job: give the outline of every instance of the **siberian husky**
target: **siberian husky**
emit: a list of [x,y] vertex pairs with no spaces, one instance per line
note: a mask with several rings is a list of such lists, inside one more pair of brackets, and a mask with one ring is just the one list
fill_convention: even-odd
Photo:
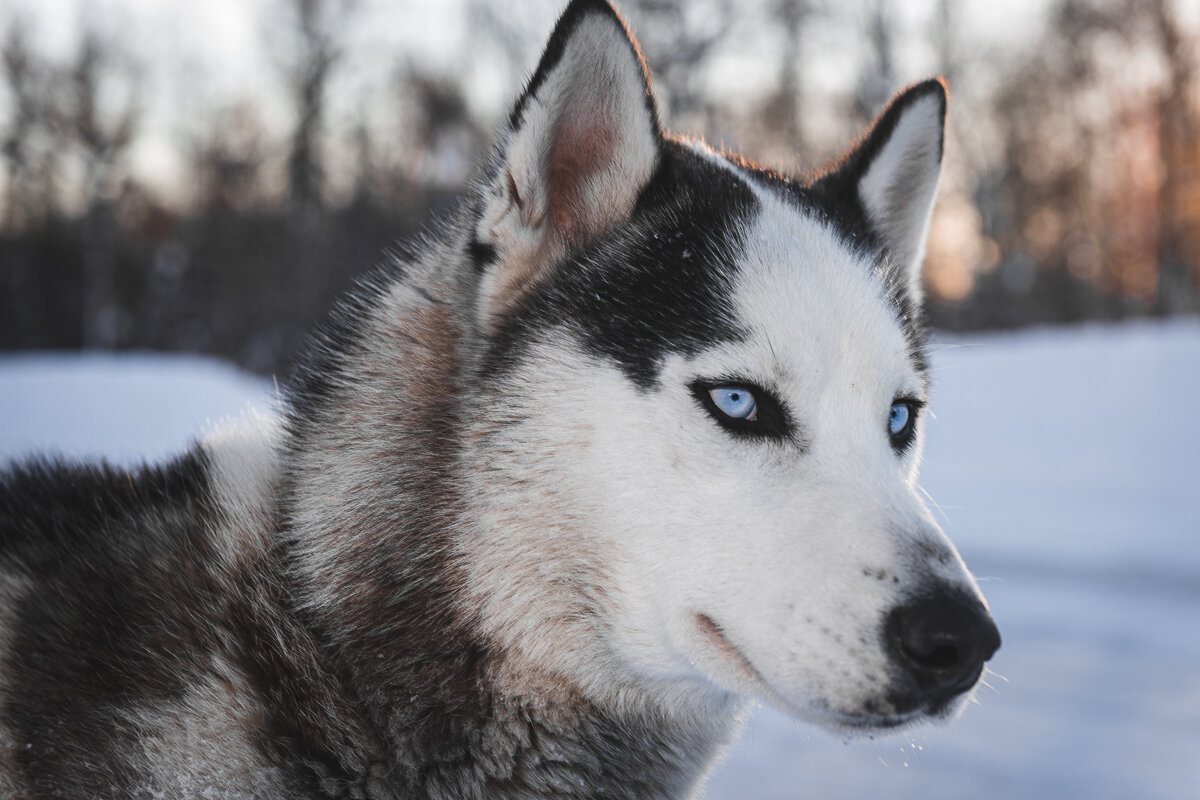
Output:
[[282,416],[218,430],[169,463],[131,470],[39,460],[9,467],[0,484],[0,795],[17,798],[678,798],[695,794],[753,700],[839,732],[874,731],[956,714],[1000,642],[977,585],[923,504],[915,482],[928,392],[919,273],[942,155],[946,89],[935,79],[902,91],[837,167],[806,183],[662,130],[643,58],[624,21],[602,0],[574,0],[560,19],[478,185],[452,223],[406,258],[395,258],[338,305],[291,384]]

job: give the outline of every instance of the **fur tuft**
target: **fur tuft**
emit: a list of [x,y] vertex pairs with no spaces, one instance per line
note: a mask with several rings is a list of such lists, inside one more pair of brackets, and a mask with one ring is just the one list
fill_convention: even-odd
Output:
[[[480,194],[434,235],[394,256],[338,304],[307,350],[276,419],[252,416],[212,431],[170,463],[131,470],[37,461],[0,471],[0,795],[18,797],[144,797],[652,800],[694,797],[754,699],[839,732],[890,729],[954,715],[1000,640],[973,579],[927,510],[915,484],[927,387],[916,280],[941,154],[945,88],[933,81],[901,93],[839,169],[810,185],[660,130],[643,58],[624,21],[602,0],[574,0],[563,15],[502,139]],[[910,415],[901,445],[891,419],[898,410]]]

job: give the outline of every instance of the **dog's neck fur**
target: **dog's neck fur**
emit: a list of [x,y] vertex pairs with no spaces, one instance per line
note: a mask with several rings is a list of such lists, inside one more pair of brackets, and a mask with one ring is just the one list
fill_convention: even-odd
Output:
[[[412,278],[370,300],[372,325],[327,339],[321,373],[335,376],[320,387],[301,385],[289,422],[281,502],[300,613],[329,655],[379,745],[377,754],[340,757],[344,770],[368,763],[381,797],[597,797],[660,798],[685,796],[700,783],[718,751],[732,736],[739,705],[732,697],[698,692],[683,693],[622,679],[584,681],[523,658],[521,645],[489,635],[468,598],[470,548],[464,546],[465,506],[455,474],[468,460],[460,396],[464,369],[473,369],[467,314],[442,301],[446,277]],[[369,348],[365,340],[381,336],[395,339],[387,348]],[[388,364],[364,358],[371,352],[391,354]],[[541,587],[525,586],[524,596],[540,594]]]

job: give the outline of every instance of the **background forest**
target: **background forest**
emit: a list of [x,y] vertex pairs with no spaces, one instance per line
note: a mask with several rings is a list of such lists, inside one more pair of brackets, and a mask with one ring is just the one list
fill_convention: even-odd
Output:
[[[1186,0],[618,0],[644,46],[667,124],[786,172],[809,171],[837,157],[897,88],[937,73],[951,84],[948,148],[925,271],[937,413],[930,413],[920,487],[984,588],[1005,641],[962,720],[852,743],[766,708],[759,710],[708,786],[711,800],[890,797],[929,800],[1175,800],[1196,797],[1200,779],[1200,509],[1196,489],[1200,366],[1200,1]],[[0,352],[0,396],[0,464],[39,451],[132,465],[169,458],[223,418],[278,408],[278,388],[310,327],[353,279],[453,207],[533,67],[564,0],[0,0]]]
[[[446,213],[464,189],[536,59],[562,3],[530,0],[513,9],[483,0],[402,3],[377,0],[267,0],[225,5],[244,20],[227,39],[179,2],[8,3],[0,16],[0,349],[158,349],[214,353],[260,373],[285,374],[302,338],[335,297],[389,248]],[[991,3],[800,0],[625,0],[620,7],[642,41],[668,124],[787,172],[818,168],[861,131],[895,89],[931,74],[945,75],[951,87],[950,140],[926,269],[930,319],[940,328],[962,330],[1196,312],[1200,276],[1200,9],[1169,0],[1013,0]]]

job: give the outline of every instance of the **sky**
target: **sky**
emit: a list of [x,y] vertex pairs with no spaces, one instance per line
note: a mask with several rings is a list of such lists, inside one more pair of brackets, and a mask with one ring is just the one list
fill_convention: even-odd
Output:
[[[198,126],[195,117],[238,98],[251,99],[274,136],[283,136],[293,117],[281,89],[282,38],[272,20],[284,0],[207,0],[203,3],[161,0],[11,0],[0,13],[0,26],[13,17],[29,21],[39,45],[58,58],[69,58],[85,18],[129,47],[138,81],[141,132],[132,154],[135,173],[157,190],[170,193],[184,170],[177,144]],[[498,118],[517,95],[523,78],[495,69],[495,58],[485,50],[464,65],[469,16],[462,12],[464,0],[359,0],[345,32],[348,56],[330,88],[330,116],[335,125],[347,126],[366,116],[376,129],[394,125],[389,104],[377,102],[388,95],[397,65],[406,60],[467,77],[468,101],[484,118]],[[773,82],[773,65],[761,56],[779,46],[776,33],[752,12],[766,0],[741,3],[726,46],[710,62],[707,79],[719,103],[733,107],[756,95],[754,88]],[[967,34],[1003,48],[1021,44],[1040,23],[1048,0],[1009,0],[963,5]],[[934,68],[931,53],[920,42],[935,6],[934,0],[915,0],[896,4],[901,85],[927,76]],[[841,90],[854,78],[856,42],[838,40],[846,34],[816,26],[811,84]],[[512,27],[527,31],[527,70],[533,69],[541,46],[563,4],[562,0],[523,0]],[[636,32],[639,20],[629,18]]]

